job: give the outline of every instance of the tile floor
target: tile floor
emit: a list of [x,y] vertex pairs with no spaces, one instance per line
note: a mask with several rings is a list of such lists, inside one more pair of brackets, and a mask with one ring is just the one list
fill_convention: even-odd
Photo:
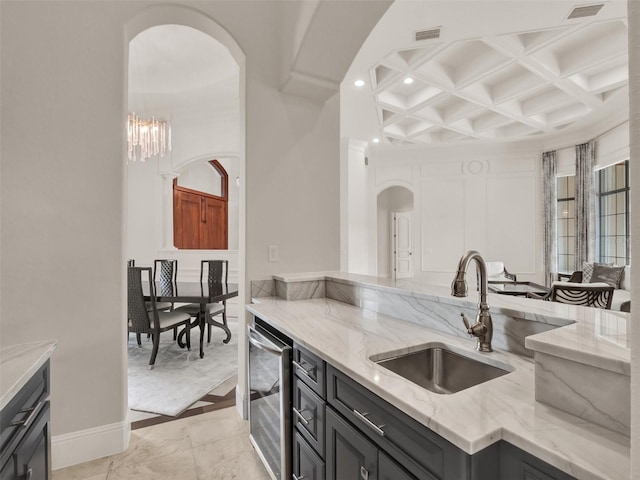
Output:
[[120,480],[125,479],[148,480],[270,480],[269,476],[248,439],[249,428],[247,421],[241,419],[234,406],[210,412],[138,429],[132,431],[129,448],[126,452],[62,469],[53,472],[53,480]]

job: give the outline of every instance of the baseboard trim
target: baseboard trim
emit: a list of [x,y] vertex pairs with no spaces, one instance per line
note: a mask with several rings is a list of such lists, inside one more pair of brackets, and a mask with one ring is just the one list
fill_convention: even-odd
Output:
[[129,411],[124,421],[61,435],[53,436],[51,440],[52,456],[51,454],[52,469],[55,470],[86,462],[125,451],[129,445],[131,430]]

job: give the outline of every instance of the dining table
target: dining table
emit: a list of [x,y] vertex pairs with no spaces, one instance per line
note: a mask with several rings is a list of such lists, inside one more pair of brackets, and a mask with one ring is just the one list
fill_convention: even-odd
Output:
[[[178,343],[183,349],[186,345],[182,339],[185,335],[188,328],[199,326],[200,332],[199,353],[201,359],[205,356],[203,347],[205,327],[207,323],[220,328],[226,333],[226,338],[222,341],[227,344],[231,338],[231,332],[225,323],[206,318],[206,305],[211,303],[222,302],[228,299],[238,296],[238,285],[234,283],[224,283],[214,282],[209,284],[202,282],[177,281],[169,283],[163,282],[156,282],[154,288],[156,302],[189,303],[200,305],[200,312],[194,321],[179,334]],[[149,282],[143,282],[143,289],[145,300],[151,300]]]

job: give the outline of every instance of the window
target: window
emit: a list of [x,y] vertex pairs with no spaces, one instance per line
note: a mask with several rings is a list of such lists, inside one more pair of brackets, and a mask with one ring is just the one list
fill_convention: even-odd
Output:
[[557,177],[557,267],[559,272],[572,272],[575,268],[575,175],[571,176]]
[[597,258],[601,263],[612,263],[616,265],[628,265],[630,261],[629,238],[629,162],[626,161],[610,166],[596,172],[597,204],[597,241],[598,245]]

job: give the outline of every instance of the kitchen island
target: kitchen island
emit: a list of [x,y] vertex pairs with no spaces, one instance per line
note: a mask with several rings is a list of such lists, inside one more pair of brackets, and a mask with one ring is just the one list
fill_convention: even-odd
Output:
[[[249,311],[270,324],[382,399],[469,454],[474,454],[502,440],[579,479],[629,479],[630,455],[629,437],[536,401],[534,360],[530,357],[499,348],[490,353],[475,353],[475,341],[452,333],[447,328],[439,330],[399,318],[379,311],[393,294],[414,300],[423,299],[451,307],[473,309],[477,300],[473,294],[467,299],[450,298],[442,286],[408,290],[388,281],[344,274],[309,274],[275,278],[282,283],[276,296],[256,298],[257,303],[247,307]],[[409,352],[425,344],[446,344],[473,357],[510,365],[514,371],[500,377],[450,395],[438,394],[420,387],[373,362],[370,357],[387,352]],[[551,304],[547,302],[490,295],[489,302],[492,311],[516,315],[558,329],[578,323],[584,326],[579,331],[590,332],[593,344],[602,346],[595,356],[613,356],[617,365],[629,363],[630,357],[620,326],[625,314]],[[357,305],[327,297],[335,295],[329,283],[340,283],[356,290],[364,288],[368,293],[358,296]],[[297,300],[280,298],[297,290],[311,292],[317,297]],[[464,332],[458,318],[451,318],[450,326]],[[414,307],[426,317],[430,314],[428,306]],[[381,293],[376,302],[369,294],[372,290]],[[435,317],[447,316],[442,308]],[[569,342],[581,343],[572,334]],[[323,288],[307,288],[315,282]],[[612,330],[606,326],[609,322],[616,325]],[[551,341],[560,342],[557,335]]]

